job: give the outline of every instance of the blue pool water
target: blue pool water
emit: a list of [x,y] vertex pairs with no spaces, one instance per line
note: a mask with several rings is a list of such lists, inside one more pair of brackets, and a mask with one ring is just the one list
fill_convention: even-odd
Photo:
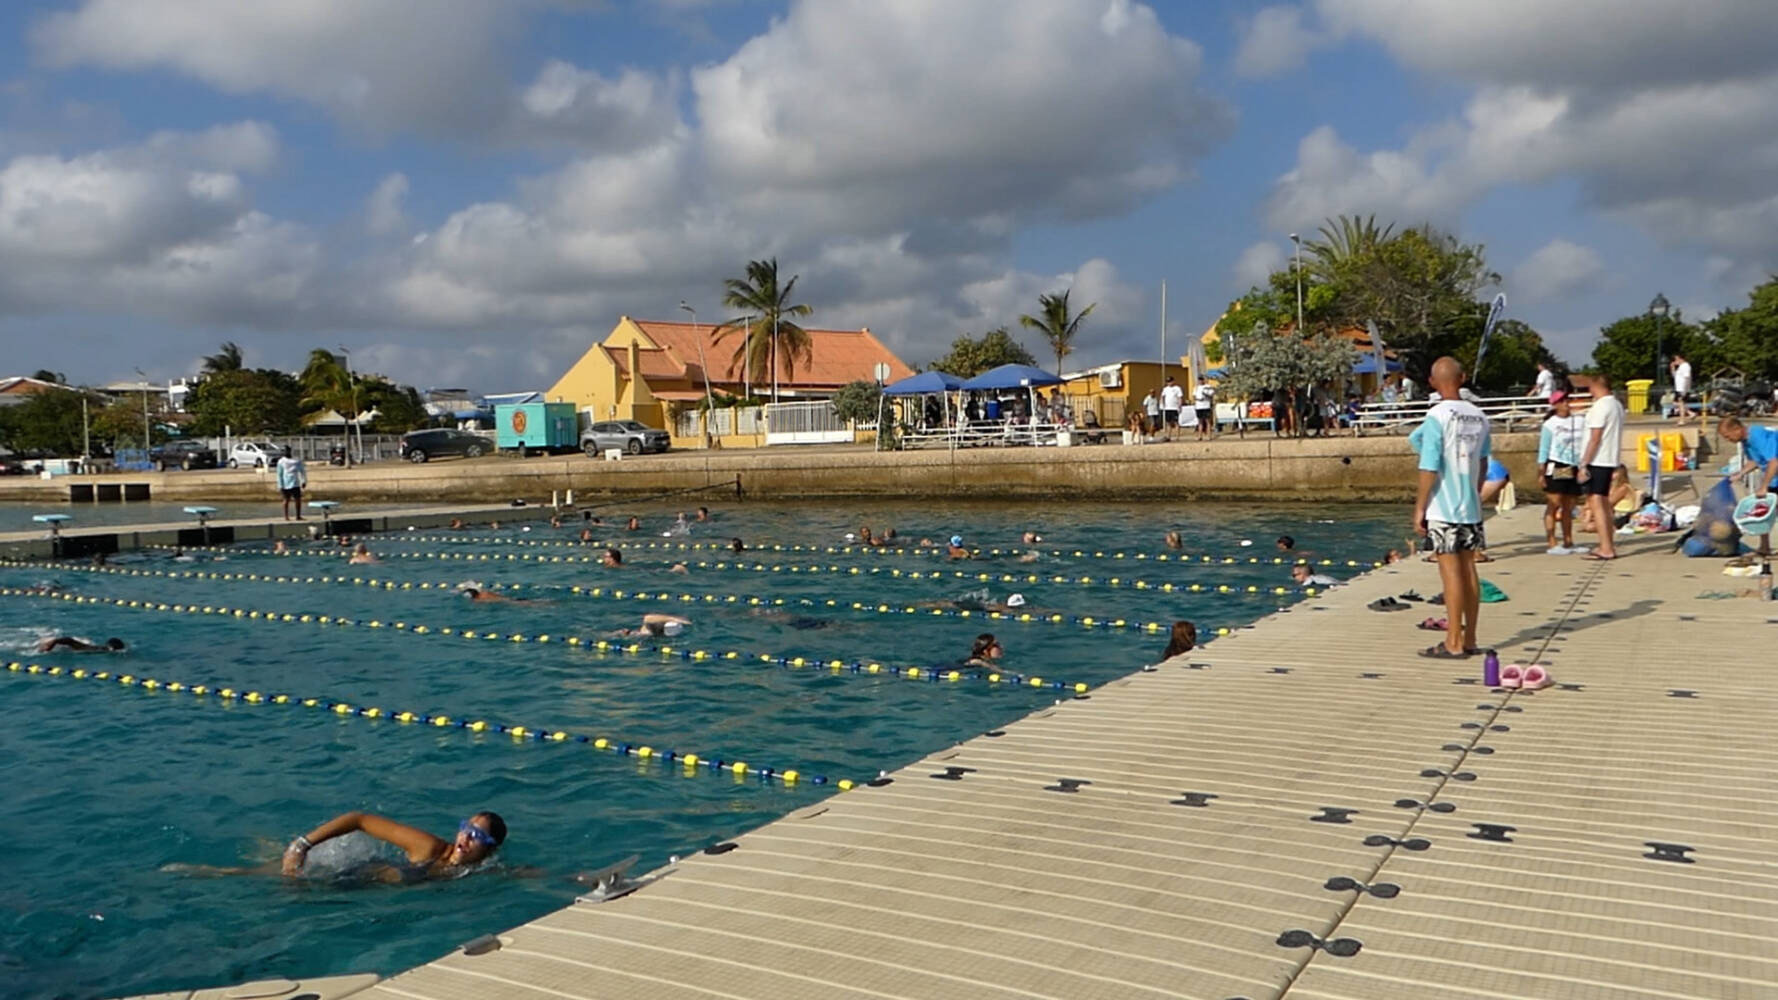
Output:
[[[757,654],[902,666],[956,663],[984,627],[1004,639],[1007,671],[1097,685],[1156,659],[1166,635],[1079,626],[1078,617],[1237,627],[1298,598],[1294,595],[1137,590],[1130,583],[1272,588],[1290,583],[1271,541],[1286,532],[1317,559],[1373,561],[1401,537],[1395,508],[1147,504],[725,506],[690,539],[829,546],[865,520],[913,540],[962,533],[973,546],[1014,548],[1027,527],[1047,536],[1035,564],[1000,556],[967,565],[968,579],[930,554],[753,552],[739,570],[721,553],[653,548],[672,513],[645,509],[645,531],[620,537],[629,565],[620,571],[548,559],[595,554],[571,545],[577,526],[401,534],[370,539],[383,564],[350,568],[335,553],[232,551],[222,561],[176,562],[166,552],[119,557],[109,573],[69,567],[0,568],[0,588],[52,582],[85,596],[405,624],[399,631],[0,595],[0,658],[340,701],[602,737],[802,773],[795,785],[597,751],[590,744],[538,742],[285,705],[253,704],[67,677],[0,672],[0,761],[5,761],[9,876],[0,886],[0,978],[9,997],[95,997],[272,976],[401,970],[569,903],[578,891],[571,875],[638,853],[645,869],[726,839],[834,792],[838,778],[864,779],[1013,720],[1068,693],[974,680],[948,682],[761,663]],[[195,874],[179,866],[245,866],[272,859],[291,837],[346,809],[373,810],[448,836],[460,818],[485,807],[503,813],[512,831],[496,865],[455,882],[398,887]],[[743,657],[694,661],[563,645],[565,636],[597,637],[653,610],[685,613],[695,625],[670,645]],[[1034,612],[1064,614],[1064,624],[884,614],[871,609],[963,594],[985,586],[996,601],[1018,590]],[[29,655],[36,638],[59,631],[131,643],[124,656]],[[474,604],[428,585],[474,579],[551,603]],[[1156,561],[1166,529],[1182,531],[1186,551],[1239,561]],[[315,858],[361,857],[368,844],[329,844]],[[671,594],[673,601],[612,599],[612,589]],[[288,582],[165,574],[283,575]],[[499,641],[461,638],[462,630],[499,633]],[[746,601],[787,602],[770,615]],[[549,645],[505,639],[550,634]]]

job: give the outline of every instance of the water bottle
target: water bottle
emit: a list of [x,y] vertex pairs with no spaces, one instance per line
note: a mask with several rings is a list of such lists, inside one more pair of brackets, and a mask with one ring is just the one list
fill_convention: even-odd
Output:
[[1500,683],[1500,665],[1495,649],[1488,649],[1485,654],[1483,664],[1483,678],[1484,686],[1491,688],[1498,687]]
[[1774,581],[1772,567],[1770,561],[1766,560],[1762,564],[1759,580],[1759,595],[1761,599],[1769,601],[1773,599],[1773,589]]

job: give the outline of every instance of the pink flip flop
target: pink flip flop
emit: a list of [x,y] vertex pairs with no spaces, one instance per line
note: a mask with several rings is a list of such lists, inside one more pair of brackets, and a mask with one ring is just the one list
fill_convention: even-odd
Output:
[[1527,668],[1520,664],[1509,664],[1501,667],[1500,674],[1500,686],[1509,689],[1517,689],[1522,686]]
[[1521,685],[1522,690],[1537,690],[1549,686],[1553,681],[1544,666],[1532,665],[1523,669]]

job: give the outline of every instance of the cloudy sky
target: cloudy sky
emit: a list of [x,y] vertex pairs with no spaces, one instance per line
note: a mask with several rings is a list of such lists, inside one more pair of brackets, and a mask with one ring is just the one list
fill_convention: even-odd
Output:
[[295,367],[311,346],[349,347],[356,363],[421,386],[466,385],[486,392],[544,386],[622,314],[677,319],[682,298],[706,321],[722,317],[719,285],[752,258],[776,255],[821,326],[869,326],[915,365],[932,359],[958,333],[1014,323],[1041,292],[1073,286],[1077,302],[1099,302],[1079,345],[1082,364],[1157,354],[1162,280],[1175,346],[1286,257],[1288,237],[1335,213],[1370,213],[1405,224],[1429,220],[1485,244],[1517,315],[1547,333],[1560,356],[1584,360],[1598,325],[1643,308],[1658,290],[1694,316],[1735,304],[1778,263],[1778,7],[1770,0],[1313,0],[1275,5],[1212,0],[1147,5],[1124,0],[68,0],[0,6],[0,372],[59,369],[79,381],[186,374],[223,339],[241,342],[251,363]]

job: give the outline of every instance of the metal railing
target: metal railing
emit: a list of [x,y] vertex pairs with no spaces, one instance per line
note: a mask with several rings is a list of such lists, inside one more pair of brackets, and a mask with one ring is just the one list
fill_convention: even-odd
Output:
[[853,441],[853,431],[850,425],[839,417],[830,400],[769,404],[765,407],[766,445],[813,443],[840,443]]
[[[1360,406],[1351,426],[1358,434],[1408,432],[1420,424],[1434,403],[1426,400],[1368,403]],[[1540,426],[1549,404],[1541,397],[1512,396],[1508,397],[1484,397],[1471,400],[1497,429],[1508,431],[1535,429]],[[1590,397],[1574,396],[1571,403],[1575,412],[1583,412],[1590,403]]]

